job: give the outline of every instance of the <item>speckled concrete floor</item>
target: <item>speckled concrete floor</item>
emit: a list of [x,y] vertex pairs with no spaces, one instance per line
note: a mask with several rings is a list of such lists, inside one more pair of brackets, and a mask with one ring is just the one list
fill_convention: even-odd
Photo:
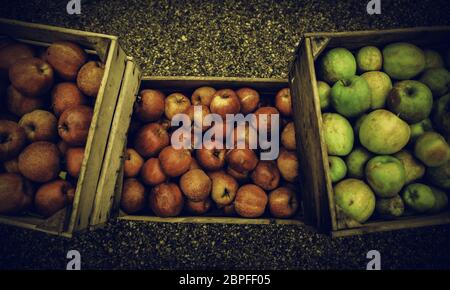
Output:
[[[117,35],[126,51],[137,59],[146,74],[161,75],[198,75],[264,77],[286,78],[288,65],[301,33],[307,31],[335,31],[390,28],[450,24],[450,2],[446,0],[396,1],[382,0],[382,14],[374,16],[366,14],[365,6],[368,1],[224,1],[82,1],[82,15],[67,15],[65,8],[67,1],[36,1],[16,0],[0,3],[0,16],[28,21]],[[450,268],[450,227],[446,226],[367,235],[333,240],[302,227],[269,225],[259,226],[173,224],[158,224],[118,221],[113,221],[104,228],[78,236],[71,240],[4,226],[0,226],[0,268],[65,268],[67,250],[74,249],[81,251],[83,268],[220,269],[325,269],[336,268],[365,269],[367,252],[373,249],[380,250],[383,268],[397,269],[412,268]]]

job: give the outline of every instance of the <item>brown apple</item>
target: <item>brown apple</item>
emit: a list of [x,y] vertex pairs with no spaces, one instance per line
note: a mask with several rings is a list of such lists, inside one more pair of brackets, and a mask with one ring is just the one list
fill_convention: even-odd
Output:
[[226,170],[227,174],[228,174],[234,178],[241,183],[246,182],[249,177],[249,173],[248,171],[244,172],[240,172],[234,169],[229,166],[228,166]]
[[279,115],[279,111],[274,107],[268,106],[266,107],[262,107],[258,108],[255,112],[256,118],[257,128],[259,131],[259,121],[260,115],[266,116],[267,121],[267,131],[269,135],[271,131],[271,119],[272,115]]
[[17,123],[11,121],[5,120],[0,120],[0,160],[4,161],[16,157],[19,153],[24,147],[26,142],[26,135],[24,129],[20,127]]
[[75,192],[75,187],[67,181],[63,180],[56,180],[44,184],[40,187],[36,193],[34,202],[36,211],[41,215],[45,217],[49,217],[53,215],[64,208],[72,203],[74,198]]
[[210,198],[206,198],[208,199],[197,201],[189,200],[189,198],[186,202],[185,206],[187,211],[192,214],[196,215],[200,215],[204,214],[210,210],[212,204]]
[[70,108],[64,111],[60,117],[58,123],[58,134],[68,145],[73,146],[82,146],[86,143],[88,135],[90,128],[93,112],[92,108],[83,105]]
[[139,173],[144,163],[144,159],[141,157],[137,151],[131,148],[127,148],[125,155],[124,166],[124,176],[128,178],[132,177],[136,177]]
[[162,183],[152,188],[149,199],[149,203],[150,207],[154,213],[158,216],[163,217],[173,217],[179,215],[183,209],[184,201],[183,195],[179,187],[174,183]]
[[289,150],[296,150],[295,128],[293,122],[289,122],[283,129],[282,133],[281,134],[281,142],[284,147]]
[[175,177],[179,176],[183,174],[189,170],[190,164],[192,159],[189,151],[184,149],[176,149],[171,146],[167,146],[161,151],[159,155],[159,159],[161,163],[161,166],[165,174],[171,177]]
[[[207,130],[207,129],[211,127],[206,125],[204,120],[206,117],[206,116],[210,114],[210,111],[208,107],[204,105],[201,105],[201,113],[198,118],[201,120],[201,129],[203,132]],[[195,106],[193,105],[191,105],[187,111],[188,112],[186,112],[190,119],[194,127],[197,127],[196,123],[194,121],[195,115]],[[200,106],[200,105],[196,105],[199,106]]]
[[230,167],[241,173],[245,172],[249,172],[253,170],[257,166],[258,160],[256,155],[254,151],[250,149],[232,149],[226,153],[226,160]]
[[277,161],[277,165],[282,177],[287,181],[293,183],[297,181],[298,175],[298,171],[299,165],[297,157],[295,153],[296,152],[289,151],[283,148],[281,148]]
[[263,215],[267,204],[268,200],[267,194],[259,186],[252,184],[246,184],[248,185],[241,186],[237,192],[234,204],[237,214],[243,217],[250,218],[255,218]]
[[153,122],[159,120],[164,113],[165,107],[165,95],[160,91],[151,89],[141,90],[136,100],[135,109],[135,113],[138,119],[143,122]]
[[292,116],[292,103],[291,96],[289,88],[284,88],[277,93],[275,99],[275,105],[281,114],[287,117]]
[[100,87],[104,72],[104,66],[101,62],[95,61],[89,61],[81,67],[78,72],[76,80],[77,80],[77,85],[81,92],[86,95],[92,97],[96,97]]
[[215,88],[209,87],[200,87],[195,90],[191,96],[191,101],[193,105],[203,105],[209,107],[213,97],[216,92]]
[[157,123],[151,123],[141,128],[137,133],[135,137],[134,143],[136,151],[144,158],[152,157],[157,155],[163,148],[169,145],[169,135],[165,129],[161,125]]
[[220,115],[224,119],[226,118],[226,114],[236,114],[240,112],[241,106],[238,98],[236,94],[232,89],[228,89],[217,90],[213,97],[210,104],[210,108],[211,112]]
[[56,85],[53,89],[51,93],[52,103],[52,108],[56,116],[60,116],[65,110],[70,108],[82,105],[86,105],[87,103],[86,97],[85,97],[74,83],[68,82],[63,82]]
[[121,196],[120,205],[121,209],[128,214],[133,214],[138,212],[145,208],[146,202],[147,193],[145,188],[143,184],[134,178],[128,178],[124,180],[122,192]]
[[5,46],[5,42],[0,49],[0,71],[3,73],[7,73],[10,67],[17,61],[21,59],[34,57],[35,53],[33,48],[27,44],[15,42],[11,42],[11,40],[8,40]]
[[220,207],[225,206],[231,204],[234,200],[239,186],[237,181],[232,176],[221,171],[217,172],[213,172],[209,174],[209,176],[212,182],[211,196],[215,203]]
[[161,164],[158,158],[149,158],[143,165],[141,171],[141,177],[143,182],[147,185],[152,185],[152,186],[160,184],[166,181],[167,177],[165,173],[164,173],[162,169]]
[[40,109],[44,107],[44,98],[33,98],[27,97],[22,94],[16,89],[11,85],[7,89],[6,99],[7,107],[10,112],[20,117],[35,110]]
[[67,80],[75,80],[77,76],[78,71],[87,60],[87,55],[83,49],[78,45],[72,42],[66,41],[58,41],[51,44],[47,49],[44,57],[49,64],[53,67],[55,71],[62,79]]
[[20,154],[18,159],[19,165],[19,169],[22,175],[32,181],[42,183],[47,182],[56,178],[60,171],[60,153],[55,144],[44,141],[40,141],[28,145]]
[[278,185],[280,181],[280,173],[275,162],[273,161],[268,161],[265,160],[258,162],[258,164],[251,174],[251,178],[254,183],[260,187],[265,190],[271,190],[275,189]]
[[167,119],[172,120],[173,117],[177,114],[183,113],[187,113],[187,111],[191,105],[189,98],[187,98],[184,94],[180,93],[171,93],[165,100],[165,115]]
[[53,84],[54,77],[53,73],[53,69],[48,63],[38,58],[25,58],[17,61],[9,68],[9,78],[12,84],[19,92],[28,97],[39,97],[45,95],[50,89]]
[[56,139],[57,135],[57,120],[55,116],[51,113],[47,111],[43,110],[36,110],[26,114],[20,119],[19,124],[25,131],[27,138],[29,142],[46,141],[52,141]]
[[244,88],[237,89],[236,94],[240,102],[241,107],[241,111],[243,114],[247,114],[252,112],[255,111],[258,106],[260,99],[259,93],[255,90],[250,88],[244,87]]
[[73,148],[68,148],[65,155],[66,167],[67,171],[69,175],[75,178],[78,178],[81,171],[81,168],[84,157],[84,154],[85,148],[81,147],[71,147]]
[[198,201],[205,200],[209,195],[211,191],[211,180],[202,169],[195,169],[186,172],[181,176],[180,181],[180,187],[182,191],[188,199],[194,201]]
[[297,210],[299,205],[296,194],[293,190],[287,187],[280,187],[270,192],[269,197],[269,208],[270,212],[274,217],[281,218],[288,218],[295,214]]
[[210,149],[203,148],[201,149],[196,150],[196,158],[198,162],[201,167],[208,171],[215,171],[219,170],[223,168],[225,164],[225,149],[218,149],[216,148]]
[[24,178],[21,175],[12,173],[0,173],[0,214],[17,214],[25,210],[29,207],[32,197],[33,193],[33,189],[30,183]]
[[10,173],[20,173],[18,166],[18,159],[16,158],[14,158],[3,162],[3,167],[5,171],[5,172]]

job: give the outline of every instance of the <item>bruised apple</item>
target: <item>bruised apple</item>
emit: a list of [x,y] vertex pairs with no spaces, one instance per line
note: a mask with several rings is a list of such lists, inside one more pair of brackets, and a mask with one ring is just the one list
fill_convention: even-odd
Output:
[[165,95],[161,91],[157,90],[149,89],[145,89],[147,90],[142,90],[136,100],[135,113],[139,120],[143,122],[151,122],[159,120],[164,113],[165,107]]
[[188,98],[184,95],[180,93],[171,93],[165,100],[165,115],[170,121],[177,114],[186,113],[189,108],[191,105],[189,98]]
[[204,86],[206,87],[201,87],[196,89],[191,96],[191,101],[193,105],[203,105],[209,107],[213,97],[216,92],[215,88]]
[[82,162],[84,158],[84,151],[85,151],[83,147],[71,147],[73,148],[68,148],[65,155],[66,167],[67,171],[69,175],[75,178],[78,178],[81,171]]
[[95,61],[89,61],[81,67],[81,68],[78,72],[76,81],[79,89],[86,95],[92,97],[96,97],[100,87],[104,72],[104,66],[101,62]]
[[45,217],[49,217],[53,215],[62,209],[71,204],[72,204],[76,190],[74,186],[68,182],[63,180],[56,180],[43,184],[37,191],[35,197],[35,208],[38,213]]
[[9,70],[9,78],[12,84],[19,92],[28,97],[39,97],[48,92],[53,84],[54,77],[53,68],[46,62],[38,58],[25,58],[19,60],[12,65]]
[[217,91],[214,95],[211,102],[210,107],[211,112],[220,115],[224,119],[226,118],[226,114],[236,114],[240,112],[241,108],[240,102],[236,94],[233,90],[229,89],[223,89]]
[[137,151],[131,148],[127,148],[125,155],[124,168],[124,176],[128,178],[130,177],[134,177],[138,175],[144,163],[144,161]]
[[244,88],[237,89],[236,94],[240,102],[241,107],[241,111],[243,114],[247,114],[252,112],[255,111],[259,103],[260,99],[259,93],[255,90],[250,88],[244,87]]
[[281,218],[288,218],[295,214],[298,208],[299,204],[297,199],[296,194],[293,190],[287,187],[280,187],[270,192],[269,197],[269,208],[270,212],[274,217]]
[[43,110],[36,110],[26,114],[20,119],[19,124],[25,131],[28,141],[32,142],[41,141],[53,141],[57,136],[57,120],[55,116],[51,113],[47,111]]
[[83,49],[78,45],[74,43],[67,41],[56,41],[50,45],[47,49],[45,53],[45,58],[47,62],[51,65],[59,76],[65,80],[75,80],[78,72],[81,67],[87,60],[87,56]]
[[165,174],[171,177],[176,177],[181,175],[188,171],[189,169],[192,158],[190,152],[184,149],[176,149],[170,146],[166,146],[159,154],[159,159],[161,163],[161,166]]
[[0,120],[0,160],[7,160],[16,157],[25,145],[26,139],[26,135],[24,129],[14,122],[6,120]]
[[27,97],[22,94],[16,89],[11,85],[7,88],[6,97],[6,104],[9,111],[17,116],[21,117],[22,116],[35,110],[40,109],[44,107],[44,98],[35,98]]
[[18,160],[19,169],[22,175],[32,181],[44,183],[54,179],[58,176],[60,169],[60,152],[56,145],[52,143],[44,141],[40,141],[28,145],[20,154]]
[[183,195],[179,187],[174,183],[162,183],[152,188],[149,198],[149,203],[150,207],[154,213],[158,216],[163,217],[172,217],[176,216],[180,214],[183,208],[184,202]]
[[268,200],[267,194],[259,186],[252,184],[248,184],[239,188],[234,203],[237,214],[243,217],[250,218],[255,218],[260,216],[264,213]]
[[145,207],[146,203],[146,196],[147,194],[144,185],[135,178],[128,178],[124,180],[124,182],[121,196],[120,205],[122,210],[128,214],[133,214],[140,211]]
[[78,106],[67,109],[63,112],[59,119],[58,124],[58,131],[59,135],[65,142],[71,146],[82,146],[86,143],[90,127],[93,114],[93,109],[87,106]]
[[165,173],[163,172],[160,161],[158,158],[149,158],[143,165],[141,171],[141,177],[143,182],[147,185],[153,185],[151,186],[157,185],[166,181],[167,177]]
[[188,199],[194,201],[198,201],[205,200],[209,195],[211,191],[211,180],[208,176],[203,170],[199,169],[194,169],[187,172],[181,176],[180,181],[180,187],[182,191]]
[[275,162],[273,161],[268,161],[262,160],[264,161],[260,161],[256,167],[250,175],[253,182],[260,187],[265,190],[271,190],[275,189],[278,185],[280,181],[280,173]]
[[60,116],[65,110],[70,108],[86,104],[87,102],[85,97],[74,83],[68,82],[63,82],[56,85],[53,89],[51,93],[52,108],[56,116]]
[[152,157],[156,155],[165,147],[169,145],[169,135],[165,129],[161,125],[157,123],[151,123],[141,128],[136,134],[134,143],[136,151],[144,158]]

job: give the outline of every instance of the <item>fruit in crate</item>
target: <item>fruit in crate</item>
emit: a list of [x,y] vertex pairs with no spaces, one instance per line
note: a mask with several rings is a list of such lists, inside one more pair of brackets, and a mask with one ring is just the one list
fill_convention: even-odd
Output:
[[428,118],[417,123],[413,124],[410,125],[411,136],[410,139],[410,143],[414,143],[417,139],[419,137],[426,132],[434,131],[433,129],[433,125],[430,119]]
[[392,82],[390,78],[386,73],[379,71],[371,71],[363,74],[360,76],[368,82],[369,88],[371,92],[371,104],[370,108],[373,110],[383,108],[385,107],[386,99],[392,88]]
[[281,135],[281,142],[284,147],[289,150],[296,150],[295,128],[295,127],[293,122],[289,122],[283,129]]
[[369,186],[362,181],[357,179],[345,179],[334,186],[335,201],[338,208],[341,211],[347,216],[355,220],[360,223],[363,223],[371,217],[375,208],[375,195]]
[[365,46],[358,50],[356,57],[357,67],[360,72],[376,71],[380,70],[382,68],[383,60],[381,51],[376,47],[374,46]]
[[139,129],[134,140],[134,147],[141,156],[145,158],[156,156],[163,148],[169,145],[169,135],[165,129],[161,125],[157,123],[151,123]]
[[96,97],[98,93],[103,78],[104,70],[104,66],[101,62],[95,61],[89,61],[81,67],[78,72],[76,82],[77,80],[77,85],[81,92],[87,96],[92,97]]
[[285,148],[280,148],[280,152],[277,161],[277,166],[283,179],[289,182],[294,183],[298,182],[298,178],[299,162],[295,152],[290,151],[283,149]]
[[226,118],[226,114],[236,114],[240,112],[241,108],[239,99],[234,91],[230,89],[223,89],[215,92],[213,96],[210,104],[210,108],[211,112],[220,115],[224,119]]
[[268,204],[270,213],[275,217],[280,218],[288,218],[295,214],[298,208],[299,204],[295,191],[288,187],[279,187],[269,193],[268,200]]
[[329,85],[325,82],[321,81],[318,81],[317,84],[318,93],[319,97],[321,110],[324,111],[328,110],[330,106],[331,100],[330,102],[330,97],[331,89]]
[[206,170],[211,171],[216,171],[222,169],[225,164],[225,149],[219,149],[215,148],[209,149],[204,148],[196,150],[196,157],[199,165]]
[[292,116],[293,112],[292,105],[292,99],[289,88],[284,88],[277,93],[275,97],[275,106],[280,113],[284,116],[288,117]]
[[410,136],[410,129],[407,123],[402,120],[393,113],[383,109],[372,111],[362,122],[359,131],[359,140],[364,147],[373,153],[378,154],[393,154],[399,151],[408,143]]
[[439,52],[436,51],[431,49],[425,49],[424,52],[425,57],[425,61],[426,65],[425,64],[425,69],[434,68],[440,68],[444,67],[444,61],[442,57]]
[[19,124],[25,131],[25,133],[29,142],[46,141],[54,141],[57,136],[57,119],[53,114],[48,111],[42,110],[36,110],[26,114],[20,119]]
[[192,158],[190,152],[184,149],[176,149],[170,146],[167,146],[160,152],[159,157],[162,169],[165,174],[170,177],[176,177],[181,175],[188,171],[189,169]]
[[394,218],[399,217],[403,215],[405,210],[405,206],[403,201],[401,197],[398,195],[393,196],[395,197],[377,199],[376,204],[376,211],[381,217],[391,219],[389,218]]
[[24,147],[26,143],[26,135],[25,130],[16,123],[11,121],[5,120],[0,120],[0,160],[4,161],[12,158],[16,157],[19,153]]
[[271,160],[272,161],[259,161],[255,168],[252,172],[250,176],[254,184],[259,186],[265,190],[272,190],[279,186],[280,178],[280,173],[277,166],[276,162]]
[[340,80],[355,76],[357,67],[355,58],[352,53],[348,50],[344,48],[333,48],[324,55],[320,61],[319,66],[320,75],[324,81],[331,85]]
[[161,118],[164,113],[165,109],[165,97],[163,93],[158,90],[147,89],[141,91],[138,96],[136,102],[135,113],[139,120],[143,122],[152,122],[156,121]]
[[60,153],[55,144],[44,141],[40,141],[28,145],[20,154],[18,158],[18,164],[21,174],[31,181],[43,183],[53,180],[58,176],[60,169]]
[[166,181],[168,177],[167,176],[164,172],[161,166],[160,160],[157,158],[150,158],[144,163],[140,172],[141,172],[141,178],[143,182],[147,185],[157,185]]
[[371,93],[369,85],[367,81],[363,78],[359,76],[351,76],[351,77],[337,81],[331,89],[331,101],[332,105],[337,112],[342,115],[346,117],[355,117],[365,112],[370,108],[371,104]]
[[366,166],[365,171],[366,178],[370,186],[377,196],[381,198],[390,198],[396,196],[404,186],[406,176],[404,167],[402,162],[396,158],[391,156],[376,156],[369,160]]
[[407,184],[411,183],[416,180],[420,179],[424,176],[425,172],[425,166],[420,162],[416,159],[414,157],[410,152],[406,150],[402,150],[394,155],[394,157],[401,161],[405,170],[405,184]]
[[433,118],[433,120],[438,130],[440,130],[443,134],[450,135],[450,94],[446,94],[448,95],[443,96],[436,101],[435,106],[435,110]]
[[230,167],[239,172],[249,172],[253,170],[257,166],[258,162],[257,156],[253,150],[249,149],[232,149],[226,153],[226,160]]
[[86,105],[87,103],[86,97],[85,97],[74,83],[68,82],[63,82],[56,85],[53,89],[51,93],[52,104],[52,108],[56,116],[60,116],[64,111],[70,108],[75,107],[82,105]]
[[132,177],[136,177],[139,173],[144,164],[144,159],[137,152],[137,151],[131,148],[127,148],[126,153],[125,151],[124,172],[124,176],[128,178]]
[[322,115],[323,126],[323,135],[327,146],[328,154],[333,155],[340,156],[344,156],[348,155],[351,151],[353,147],[354,139],[353,131],[352,127],[347,119],[342,116],[338,114],[332,113],[326,113]]
[[443,211],[447,209],[448,207],[448,197],[446,193],[442,190],[438,188],[429,186],[431,189],[435,197],[435,203],[433,207],[427,212],[432,213],[438,213]]
[[7,88],[6,99],[6,104],[9,111],[19,117],[20,117],[35,110],[43,108],[45,100],[42,98],[34,98],[26,97],[11,85]]
[[364,148],[359,146],[354,149],[346,158],[346,164],[348,171],[348,176],[353,178],[357,178],[361,179],[364,178],[365,164],[371,159],[372,155],[371,153]]
[[239,186],[236,180],[232,176],[220,171],[218,172],[213,172],[209,174],[210,178],[212,182],[211,196],[214,202],[220,207],[222,207],[231,204],[234,200]]
[[236,212],[242,217],[251,218],[255,218],[260,216],[264,213],[268,200],[267,194],[259,186],[252,184],[248,184],[239,188],[234,203]]
[[58,41],[51,44],[47,49],[44,56],[46,61],[53,67],[55,71],[62,79],[67,80],[75,80],[80,69],[87,60],[87,56],[83,49],[78,45],[74,43],[66,41]]
[[67,109],[63,112],[58,121],[58,131],[59,135],[65,142],[71,146],[82,146],[86,143],[93,115],[93,108],[86,106],[78,106]]
[[49,217],[66,207],[68,205],[72,204],[76,190],[74,186],[68,182],[63,180],[56,180],[44,184],[40,186],[36,193],[34,204],[37,212],[41,215],[45,217]]
[[206,87],[202,87],[198,88],[192,93],[191,98],[191,103],[194,105],[204,105],[209,107],[213,97],[216,92],[215,88],[204,86]]
[[199,169],[196,169],[185,172],[181,177],[180,180],[180,187],[185,196],[190,200],[196,202],[204,200],[210,195],[212,184],[211,180],[208,176],[203,170]]
[[212,203],[210,199],[208,197],[207,199],[198,201],[193,201],[188,199],[185,204],[185,207],[186,209],[189,213],[197,215],[201,215],[207,213],[210,209],[212,205]]
[[82,163],[82,162],[84,158],[84,154],[85,148],[81,147],[71,147],[73,148],[68,148],[65,154],[66,169],[70,176],[75,177],[73,178],[78,178],[81,171]]
[[435,167],[440,166],[446,163],[450,158],[450,148],[443,136],[437,133],[433,132],[426,132],[418,138],[415,144],[414,149],[415,156],[425,164],[429,167]]
[[331,181],[335,183],[341,180],[346,176],[347,172],[347,168],[346,164],[342,158],[335,156],[329,156],[329,165]]
[[260,99],[259,93],[255,90],[250,88],[244,87],[244,88],[237,89],[236,94],[240,102],[241,110],[242,113],[245,114],[251,113],[256,110],[257,107],[259,103]]
[[19,92],[28,97],[40,97],[47,93],[50,90],[54,80],[54,75],[53,68],[46,62],[38,58],[25,58],[17,61],[9,68],[9,78],[12,84]]
[[6,42],[0,49],[0,68],[1,74],[7,74],[10,67],[16,62],[21,59],[34,57],[35,53],[34,48],[24,43],[20,43],[9,40],[7,44]]
[[395,79],[402,80],[412,79],[423,71],[425,67],[426,63],[424,52],[421,49],[414,45],[409,43],[400,42],[398,43],[393,43],[386,46],[383,50],[383,70],[391,77]]
[[421,82],[428,86],[431,90],[435,98],[443,96],[449,92],[450,82],[450,72],[444,68],[432,68],[425,70],[420,79]]
[[436,198],[431,188],[424,184],[417,183],[413,183],[405,187],[402,193],[402,197],[405,203],[408,207],[416,212],[422,213],[430,210],[434,208],[436,202]]
[[151,192],[149,196],[149,203],[150,207],[154,213],[158,216],[163,217],[171,217],[179,215],[183,209],[184,201],[183,195],[180,189],[176,184],[172,183],[162,183],[152,188]]
[[31,183],[29,182],[19,174],[7,173],[0,173],[0,214],[17,214],[29,208],[32,202],[33,194],[33,189]]
[[124,180],[123,186],[120,203],[122,210],[129,214],[137,213],[144,209],[146,204],[147,193],[145,188],[143,184],[134,178],[129,178]]

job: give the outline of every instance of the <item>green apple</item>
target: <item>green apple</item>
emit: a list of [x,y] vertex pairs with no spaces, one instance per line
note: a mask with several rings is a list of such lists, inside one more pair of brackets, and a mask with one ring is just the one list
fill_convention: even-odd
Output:
[[347,167],[345,163],[342,159],[342,158],[335,156],[328,156],[330,171],[330,176],[333,183],[335,183],[341,180],[346,176],[347,172]]
[[345,156],[349,154],[353,148],[354,140],[353,130],[351,125],[347,119],[340,115],[335,113],[326,113],[322,115],[323,126],[322,124],[323,134],[329,155],[340,156]]
[[426,132],[419,137],[416,142],[414,148],[414,152],[415,156],[427,166],[430,167],[437,167],[442,165],[446,163],[450,158],[450,148],[443,136],[435,132]]
[[411,124],[419,122],[428,117],[431,112],[433,104],[433,96],[431,90],[424,84],[418,81],[408,80],[396,83],[387,98],[387,105],[390,110],[395,113],[401,118]]
[[436,203],[436,199],[430,187],[424,184],[417,183],[413,183],[405,187],[402,193],[403,200],[407,206],[417,212],[421,213],[426,212],[432,209]]
[[430,186],[431,189],[435,197],[436,201],[434,207],[427,212],[432,213],[438,213],[444,211],[448,206],[448,198],[447,194],[443,191],[435,187]]
[[392,78],[400,80],[407,80],[413,78],[422,72],[425,67],[425,57],[424,53],[421,49],[414,45],[409,43],[400,42],[387,45],[383,50],[383,67],[385,72]]
[[337,184],[334,188],[335,200],[336,205],[344,214],[360,223],[363,223],[369,219],[372,215],[374,211],[375,207],[375,196],[373,192],[367,184],[360,180],[356,179],[345,179]]
[[438,99],[435,103],[435,107],[434,116],[433,120],[438,130],[439,130],[444,134],[448,136],[450,136],[450,94],[447,94]]
[[362,122],[359,131],[359,139],[361,144],[372,153],[379,154],[393,154],[399,151],[408,143],[410,136],[410,129],[407,123],[400,119],[393,113],[383,109],[379,109],[370,113]]
[[410,152],[406,150],[402,150],[394,155],[394,157],[401,161],[405,170],[405,184],[408,184],[413,182],[423,177],[425,173],[425,166],[424,166],[417,160],[416,160]]
[[330,105],[330,95],[331,89],[329,85],[325,82],[321,81],[318,81],[317,84],[318,92],[320,100],[320,106],[322,111],[328,110]]
[[381,52],[377,47],[373,46],[367,46],[362,48],[357,52],[356,57],[357,67],[360,72],[375,71],[381,70],[383,61]]
[[449,92],[450,82],[450,72],[444,68],[432,68],[425,70],[420,79],[420,81],[429,87],[433,94],[434,98],[440,97],[444,95]]
[[346,158],[346,164],[348,172],[348,176],[352,178],[357,178],[361,179],[364,178],[364,169],[367,162],[372,156],[372,154],[364,148],[362,147],[356,147]]
[[425,61],[426,65],[425,64],[425,69],[434,68],[440,68],[444,67],[444,62],[442,56],[437,51],[430,49],[425,49],[424,52],[425,57]]
[[406,176],[404,167],[401,161],[394,157],[386,155],[376,156],[369,160],[365,168],[365,172],[367,181],[370,186],[378,197],[382,198],[386,198],[393,197],[398,194],[404,185]]
[[436,167],[430,167],[426,169],[426,178],[434,185],[447,190],[450,190],[450,160],[444,164],[440,166]]
[[368,115],[369,114],[362,114],[356,121],[354,124],[353,130],[354,129],[355,138],[358,138],[359,134],[359,130],[361,125],[363,121]]
[[367,81],[363,78],[359,76],[352,76],[352,77],[340,80],[335,83],[331,89],[331,103],[337,112],[342,115],[346,117],[354,117],[359,115],[363,113],[369,109],[371,105],[371,92]]
[[392,82],[390,78],[386,73],[378,71],[371,71],[365,73],[361,75],[368,83],[369,87],[371,91],[371,109],[373,110],[383,108],[385,105],[386,99],[392,89]]
[[410,125],[411,134],[411,138],[410,138],[412,142],[415,142],[417,139],[419,137],[426,132],[429,132],[434,131],[431,120],[428,118],[425,119],[417,123],[413,124]]
[[348,78],[356,74],[356,61],[352,53],[348,49],[342,48],[334,48],[325,53],[325,54],[321,59],[319,67],[319,70],[323,80],[330,84],[334,84],[335,82],[339,80]]
[[396,194],[396,196],[389,198],[380,198],[376,200],[376,211],[381,217],[390,219],[399,217],[403,215],[405,210],[404,203],[400,196]]

